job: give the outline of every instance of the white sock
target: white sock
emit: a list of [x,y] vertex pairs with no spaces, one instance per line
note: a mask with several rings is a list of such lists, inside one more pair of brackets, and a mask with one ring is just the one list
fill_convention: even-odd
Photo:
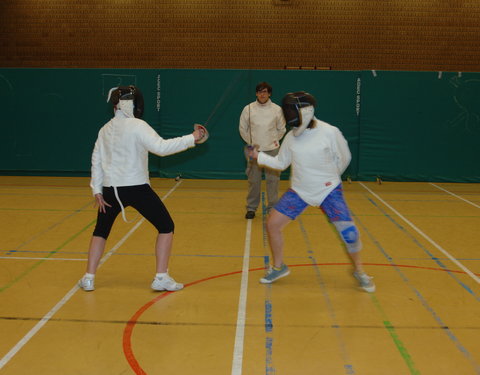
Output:
[[164,272],[166,273],[156,273],[156,277],[159,277],[160,278],[168,275],[168,272]]
[[84,277],[87,279],[93,279],[95,278],[95,274],[87,273],[85,273]]

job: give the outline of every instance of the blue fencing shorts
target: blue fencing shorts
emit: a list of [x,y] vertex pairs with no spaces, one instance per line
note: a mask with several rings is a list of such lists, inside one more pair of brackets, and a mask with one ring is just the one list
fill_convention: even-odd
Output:
[[[342,186],[340,183],[325,199],[320,206],[320,208],[327,216],[330,222],[341,221],[352,221],[351,215],[344,198]],[[294,220],[306,209],[308,205],[293,189],[289,189],[281,198],[274,208],[276,210],[293,220]]]

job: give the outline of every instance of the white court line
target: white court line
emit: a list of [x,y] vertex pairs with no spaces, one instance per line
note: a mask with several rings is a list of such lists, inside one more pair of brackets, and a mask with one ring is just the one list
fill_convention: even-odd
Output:
[[[53,316],[57,312],[61,309],[80,288],[77,283],[43,318],[4,356],[0,361],[0,369],[2,369],[28,342]],[[131,235],[144,222],[144,217],[101,259],[98,267],[100,268],[103,263],[110,258],[113,254]],[[165,200],[177,187],[183,180],[179,180],[172,188],[161,200]]]
[[429,183],[433,186],[463,201],[474,206],[475,207],[480,208],[480,206],[464,198],[449,191],[433,183]]
[[242,273],[240,292],[238,312],[237,317],[236,334],[234,348],[232,368],[231,375],[238,375],[242,374],[243,353],[244,343],[244,334],[246,318],[247,289],[248,283],[249,267],[251,236],[251,227],[252,221],[250,218],[247,222],[247,227],[246,231],[244,253]]
[[407,219],[370,189],[362,183],[360,182],[358,183],[362,186],[380,201],[398,216],[409,225],[429,242],[445,255],[449,259],[467,274],[475,281],[480,285],[480,278],[478,277],[471,271],[456,259],[449,253],[439,245]]
[[73,258],[54,258],[36,257],[0,257],[0,259],[8,259],[27,260],[44,260],[63,261],[87,261],[87,259],[85,258],[81,259]]

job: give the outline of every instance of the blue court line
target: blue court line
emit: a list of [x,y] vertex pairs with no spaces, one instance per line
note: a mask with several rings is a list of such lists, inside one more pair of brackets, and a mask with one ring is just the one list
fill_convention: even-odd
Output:
[[[265,375],[271,375],[276,373],[275,368],[273,362],[273,327],[274,329],[273,320],[273,305],[271,299],[272,288],[271,284],[266,284],[265,287],[265,352]],[[269,256],[265,256],[264,261],[265,267],[268,268],[269,264]]]
[[448,337],[457,348],[470,362],[478,374],[480,374],[480,367],[479,365],[467,349],[462,345],[458,339],[443,321],[419,291],[412,284],[408,278],[394,262],[392,257],[387,252],[377,239],[373,236],[367,228],[359,218],[355,216],[357,222],[367,234],[378,249],[385,257],[387,260],[399,275],[406,285],[412,290],[426,310],[431,314],[440,327],[443,327],[442,331],[446,333]]
[[[427,260],[450,260],[447,258],[436,257],[422,258],[408,258],[398,257],[395,259],[410,260],[420,260],[418,261]],[[456,259],[460,261],[460,260],[475,261],[479,261],[480,259],[480,258],[454,258]]]
[[339,344],[340,352],[344,365],[345,374],[350,375],[356,374],[348,353],[341,329],[336,316],[335,309],[328,293],[328,291],[322,276],[318,263],[313,255],[314,253],[312,246],[302,220],[297,218],[306,246],[308,257],[312,263],[316,278],[326,303],[328,313],[332,322],[332,326],[336,335]]
[[365,197],[390,221],[404,234],[416,245],[421,249],[429,256],[431,260],[435,261],[439,266],[447,272],[450,277],[451,277],[461,286],[478,301],[480,302],[480,296],[475,293],[472,289],[458,278],[455,274],[450,271],[446,265],[441,262],[440,258],[436,257],[424,246],[408,231],[381,207],[374,201],[368,196]]
[[390,202],[413,202],[430,203],[430,202],[434,203],[439,202],[453,204],[458,204],[458,201],[453,200],[449,199],[439,199],[431,200],[413,199],[389,199]]
[[[265,308],[265,375],[274,375],[276,371],[273,362],[273,344],[274,340],[273,333],[273,315],[272,292],[272,284],[265,284],[265,302],[264,300]],[[268,254],[268,241],[266,229],[266,220],[267,216],[265,200],[265,193],[261,192],[262,214],[262,231],[264,255],[264,265],[265,269],[268,269],[270,262]]]
[[[412,375],[419,375],[420,371],[416,368],[411,356],[403,343],[400,339],[398,335],[394,326],[390,323],[389,319],[375,294],[376,293],[368,293],[373,303],[380,315],[382,320],[383,326],[388,332],[393,341],[393,342],[400,354]],[[340,242],[343,244],[343,241],[337,231],[333,224],[329,223],[332,230],[337,236]],[[315,271],[320,274],[319,266],[315,266]],[[308,240],[308,245],[311,250],[312,248]],[[344,251],[347,251],[344,245]],[[315,259],[313,258],[314,263],[316,263]],[[314,251],[308,251],[312,253]],[[338,323],[336,326],[338,327]],[[306,229],[305,234],[306,236]]]

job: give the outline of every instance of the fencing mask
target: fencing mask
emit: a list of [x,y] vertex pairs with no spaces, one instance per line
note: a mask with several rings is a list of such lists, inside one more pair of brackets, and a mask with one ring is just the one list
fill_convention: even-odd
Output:
[[136,86],[130,85],[128,86],[123,86],[115,87],[110,90],[108,95],[107,102],[111,103],[123,112],[128,117],[142,118],[144,110],[144,101],[143,96],[140,90]]
[[314,108],[316,105],[316,99],[310,94],[300,90],[299,92],[289,93],[285,95],[282,101],[282,108],[287,126],[293,127],[293,135],[298,136],[310,125],[314,118]]

